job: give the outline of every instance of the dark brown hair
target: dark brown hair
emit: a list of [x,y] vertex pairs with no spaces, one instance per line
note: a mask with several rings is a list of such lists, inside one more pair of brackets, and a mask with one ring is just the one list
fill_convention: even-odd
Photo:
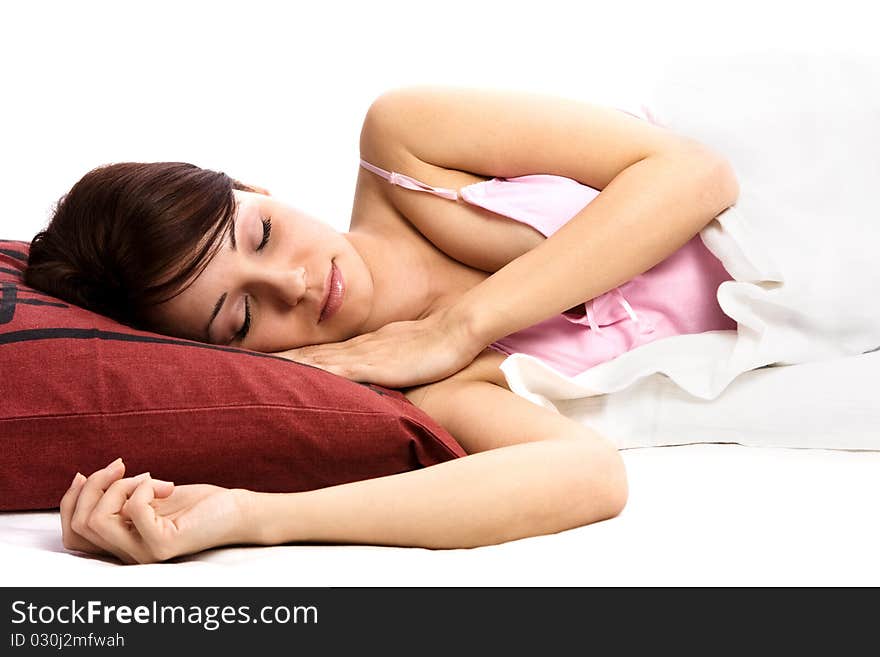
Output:
[[235,209],[233,190],[261,191],[236,181],[224,173],[181,162],[125,162],[100,166],[87,173],[56,204],[49,225],[32,239],[25,278],[27,284],[64,300],[137,328],[151,329],[148,309],[179,294],[199,275],[222,243],[222,238],[231,227]]

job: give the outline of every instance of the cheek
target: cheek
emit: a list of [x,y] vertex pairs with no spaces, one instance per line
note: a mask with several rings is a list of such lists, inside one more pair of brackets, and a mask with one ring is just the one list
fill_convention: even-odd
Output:
[[314,327],[307,326],[304,322],[293,313],[279,314],[275,311],[271,311],[273,316],[267,321],[264,315],[264,323],[260,330],[259,342],[255,342],[254,346],[247,348],[267,353],[273,353],[319,343],[315,340]]

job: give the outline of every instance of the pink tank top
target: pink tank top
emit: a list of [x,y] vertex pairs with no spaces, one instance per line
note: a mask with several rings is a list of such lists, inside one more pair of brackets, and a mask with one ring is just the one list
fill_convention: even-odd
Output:
[[[721,282],[733,279],[702,242],[699,234],[695,236],[665,260],[627,282],[574,308],[494,342],[490,347],[505,354],[524,353],[537,357],[568,376],[572,376],[644,344],[669,336],[717,330],[736,330],[736,322],[722,312],[715,294]],[[431,186],[397,172],[389,172],[360,159],[361,166],[404,188],[434,194],[453,201],[461,200],[528,225],[549,237],[593,200],[601,192],[572,179],[554,175],[538,174],[481,181],[456,190]]]

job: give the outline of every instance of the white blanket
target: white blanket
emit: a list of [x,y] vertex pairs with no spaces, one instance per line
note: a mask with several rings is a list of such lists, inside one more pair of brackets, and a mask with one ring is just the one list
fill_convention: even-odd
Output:
[[816,450],[753,449],[734,445],[691,445],[683,447],[623,451],[629,479],[629,502],[619,518],[553,534],[471,549],[439,550],[358,545],[282,545],[270,547],[229,547],[214,549],[159,564],[122,566],[115,560],[65,551],[62,543],[58,511],[0,513],[0,580],[4,586],[107,586],[305,586],[309,587],[408,586],[880,586],[880,567],[876,550],[880,537],[876,514],[880,499],[876,474],[880,467],[880,454]]
[[[570,378],[532,356],[516,353],[500,365],[512,390],[537,404],[563,412],[560,402],[622,391],[643,380],[639,389],[646,395],[683,394],[694,400],[715,400],[745,372],[766,366],[816,362],[861,354],[880,347],[880,269],[877,264],[880,245],[880,218],[875,197],[880,180],[880,57],[781,53],[764,53],[748,55],[672,59],[657,83],[647,107],[662,125],[712,146],[732,163],[741,185],[738,203],[721,214],[701,232],[701,238],[735,279],[721,285],[716,295],[723,310],[738,322],[738,330],[676,336],[642,346]],[[880,439],[869,441],[849,435],[807,438],[795,446],[853,449],[880,448]],[[689,438],[640,435],[636,426],[621,445],[627,447],[692,442]],[[767,445],[758,438],[749,444]]]

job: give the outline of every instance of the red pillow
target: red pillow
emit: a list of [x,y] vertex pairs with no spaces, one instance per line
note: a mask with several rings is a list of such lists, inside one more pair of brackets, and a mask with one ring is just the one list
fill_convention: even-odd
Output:
[[201,482],[271,492],[295,492],[407,471],[466,455],[449,433],[397,391],[374,385],[356,383],[313,367],[258,352],[206,344],[138,331],[25,286],[22,280],[29,244],[22,242],[0,242],[0,511],[55,508],[77,470],[87,475],[121,455],[130,476],[148,470],[153,476],[180,484]]

